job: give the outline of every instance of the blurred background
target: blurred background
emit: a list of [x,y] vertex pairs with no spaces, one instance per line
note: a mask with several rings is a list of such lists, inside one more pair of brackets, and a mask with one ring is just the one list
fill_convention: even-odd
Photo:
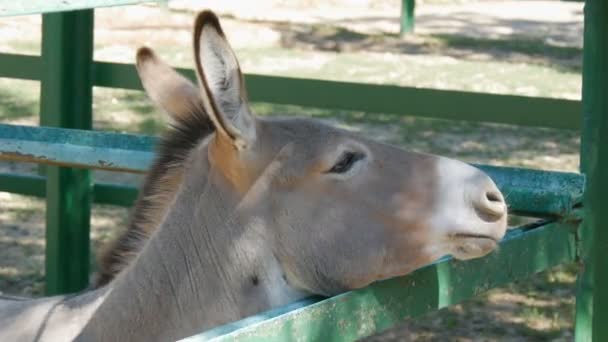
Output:
[[[250,73],[470,91],[580,100],[583,23],[583,2],[537,1],[426,0],[416,2],[415,33],[399,35],[401,2],[397,0],[270,0],[242,1],[172,0],[163,5],[144,5],[96,9],[95,60],[133,63],[136,49],[145,44],[174,66],[192,68],[191,29],[195,13],[206,7],[216,11],[246,73]],[[577,131],[449,121],[408,117],[408,108],[403,108],[403,115],[342,111],[256,103],[253,110],[261,116],[290,115],[314,117],[367,136],[414,150],[439,154],[472,162],[566,171],[578,171],[579,136]],[[572,340],[574,303],[575,265],[566,265],[535,276],[531,279],[493,290],[464,303],[405,322],[399,327],[372,339],[378,341],[400,340],[433,341],[509,341]],[[0,292],[30,296],[41,295],[43,290],[44,242],[44,200],[0,192]],[[157,135],[166,127],[164,114],[152,107],[143,92],[100,88],[94,88],[94,129]],[[0,122],[24,125],[38,125],[39,87],[37,82],[0,79]],[[0,52],[40,54],[41,16],[0,17]],[[92,222],[92,238],[95,251],[126,225],[128,210],[112,206],[94,206]],[[133,175],[95,171],[96,179],[122,183],[138,183],[140,179]],[[2,162],[1,172],[38,172],[36,165]]]

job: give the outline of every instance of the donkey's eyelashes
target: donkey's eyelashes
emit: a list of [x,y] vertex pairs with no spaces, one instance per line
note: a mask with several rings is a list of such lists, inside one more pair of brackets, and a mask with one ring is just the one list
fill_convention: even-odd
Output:
[[365,153],[359,152],[345,151],[347,152],[343,152],[337,162],[328,170],[324,173],[342,174],[347,172],[358,162],[365,158]]

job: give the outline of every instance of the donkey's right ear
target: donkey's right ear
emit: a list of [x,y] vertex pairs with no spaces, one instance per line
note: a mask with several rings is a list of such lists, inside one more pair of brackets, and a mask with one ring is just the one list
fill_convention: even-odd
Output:
[[137,51],[136,62],[137,71],[142,84],[147,94],[154,103],[168,113],[174,120],[183,121],[189,116],[202,111],[203,105],[200,90],[195,85],[157,57],[153,50],[146,47],[142,47]]

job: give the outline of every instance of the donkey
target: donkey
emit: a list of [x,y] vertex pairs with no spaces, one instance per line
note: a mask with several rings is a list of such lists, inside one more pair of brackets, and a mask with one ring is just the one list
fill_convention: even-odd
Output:
[[159,222],[133,258],[116,277],[105,286],[79,294],[20,301],[0,300],[0,341],[124,340],[133,341],[174,340],[315,294],[328,296],[366,286],[375,281],[406,274],[446,254],[462,259],[481,257],[492,251],[505,233],[507,212],[503,197],[490,178],[479,170],[462,162],[431,155],[409,152],[310,120],[256,118],[249,107],[240,67],[214,13],[204,10],[197,17],[194,28],[194,52],[199,87],[194,86],[160,61],[149,48],[140,49],[137,56],[138,70],[151,98],[190,126],[181,129],[206,129],[200,139],[184,140],[180,168],[164,187],[175,187],[165,205],[155,216]]

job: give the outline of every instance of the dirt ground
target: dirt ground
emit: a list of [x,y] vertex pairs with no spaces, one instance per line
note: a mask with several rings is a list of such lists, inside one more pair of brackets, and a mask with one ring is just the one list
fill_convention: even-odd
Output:
[[[245,72],[498,93],[579,99],[581,87],[582,3],[549,1],[456,1],[438,0],[417,2],[416,34],[399,38],[399,1],[334,0],[336,1],[203,1],[204,6],[218,11]],[[423,119],[406,116],[317,109],[259,103],[253,107],[260,116],[291,115],[314,117],[353,131],[414,150],[440,154],[472,162],[571,171],[578,170],[579,134],[574,131]],[[491,291],[467,302],[408,322],[372,340],[486,341],[572,340],[575,266],[566,265],[524,281]],[[191,26],[194,12],[201,8],[201,1],[175,0],[164,8],[150,5],[100,9],[96,11],[95,59],[132,63],[135,50],[142,45],[152,46],[173,65],[191,67]],[[0,192],[0,292],[38,297],[43,292],[44,200]],[[158,134],[165,126],[163,114],[154,109],[141,92],[95,88],[94,123],[96,129]],[[0,79],[0,122],[30,125],[37,125],[39,87],[35,82]],[[40,17],[31,16],[16,18],[0,18],[0,52],[39,53]],[[92,220],[93,252],[126,224],[128,210],[111,206],[95,206]],[[136,184],[140,179],[131,175],[95,172],[96,179]],[[36,172],[34,165],[1,163],[0,171]]]

